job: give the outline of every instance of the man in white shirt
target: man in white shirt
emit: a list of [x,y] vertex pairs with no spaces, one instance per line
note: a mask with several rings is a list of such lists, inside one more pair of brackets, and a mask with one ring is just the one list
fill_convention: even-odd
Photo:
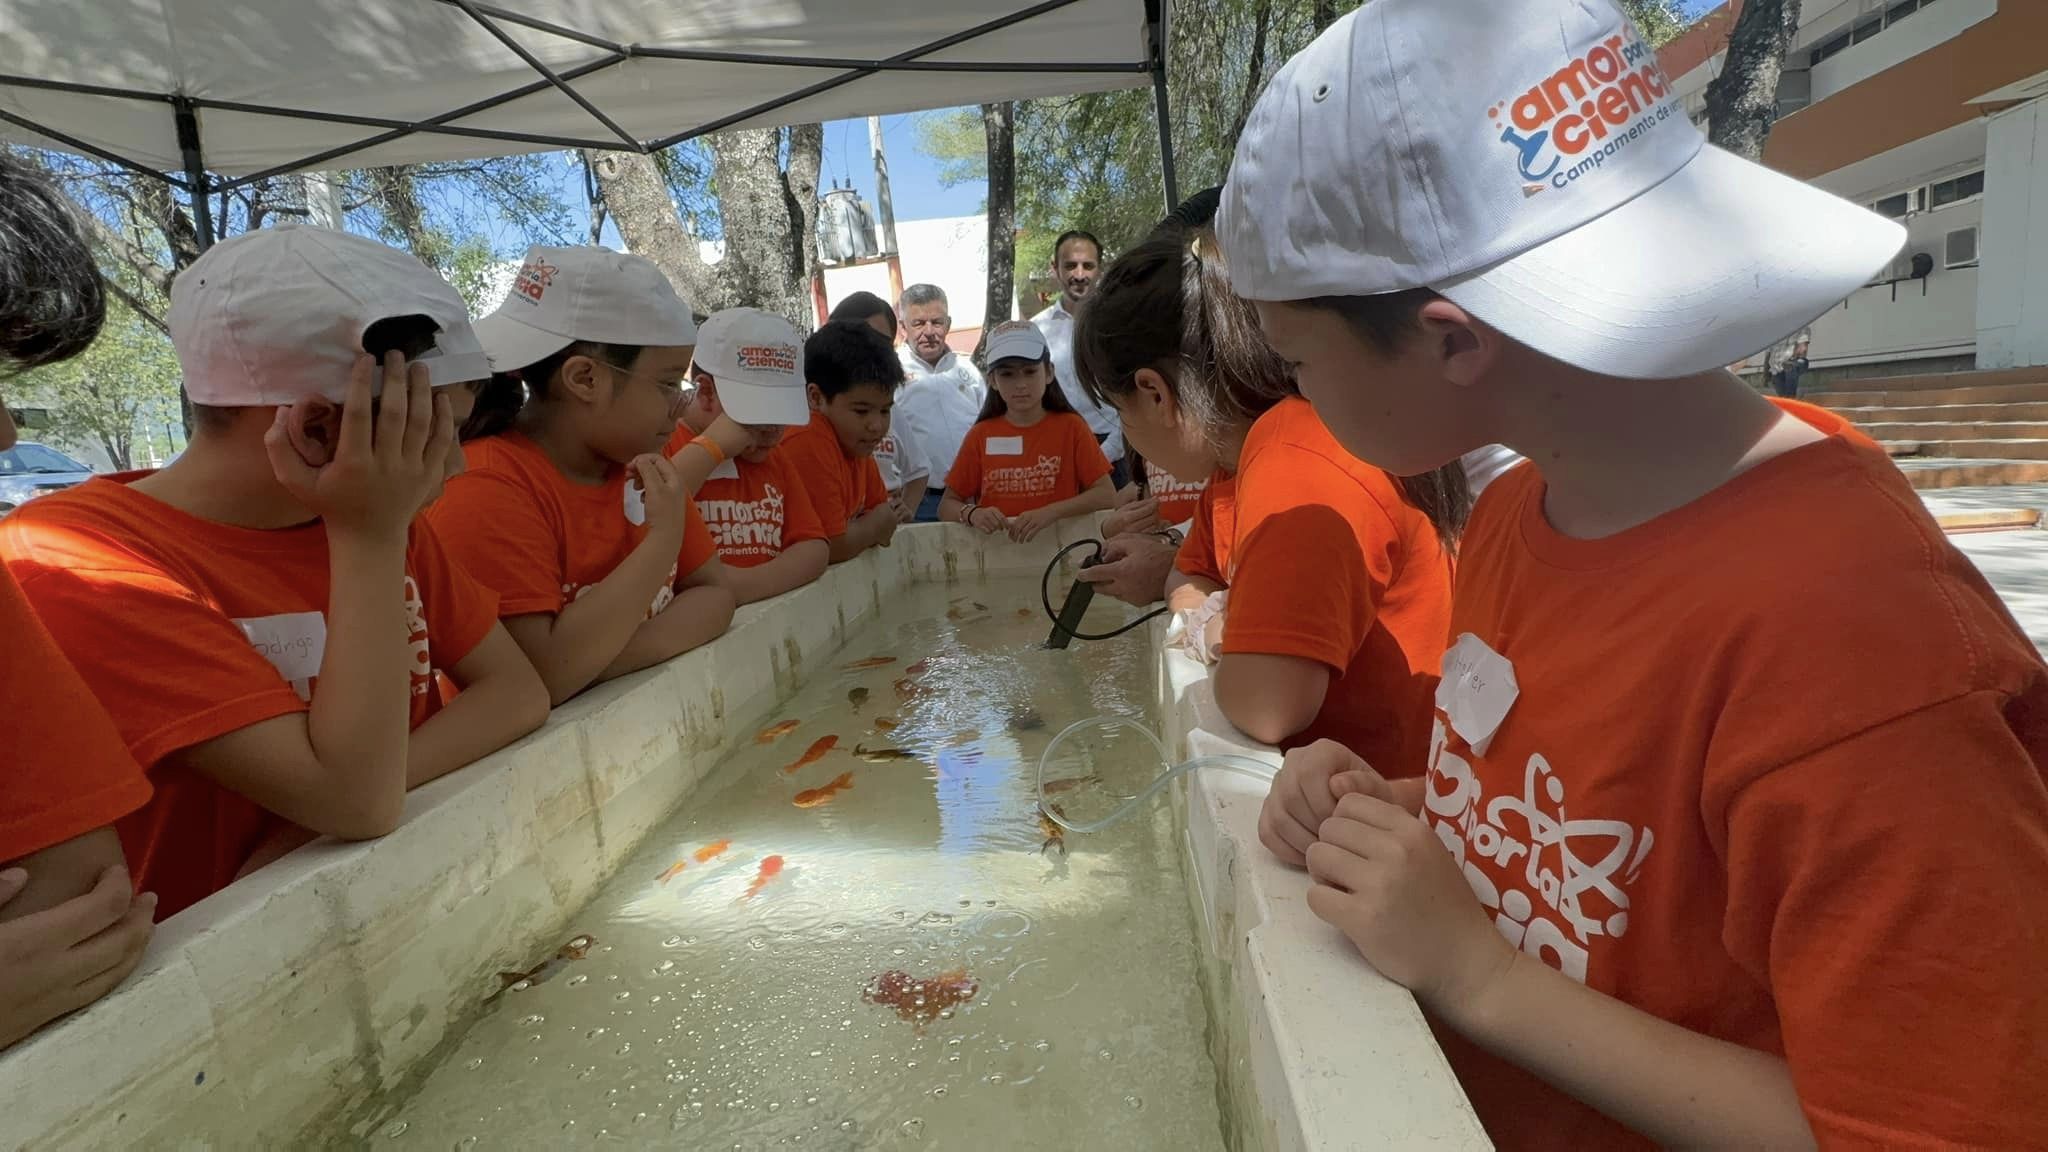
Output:
[[1052,306],[1031,318],[1046,339],[1053,362],[1055,374],[1063,394],[1092,429],[1112,465],[1114,483],[1121,489],[1130,479],[1119,419],[1112,408],[1091,401],[1075,376],[1072,352],[1074,314],[1099,277],[1102,254],[1100,242],[1087,231],[1071,230],[1057,238],[1054,257],[1054,270],[1063,291]]
[[892,425],[915,443],[928,474],[928,483],[915,518],[921,522],[935,521],[945,480],[966,437],[978,417],[988,392],[980,372],[969,360],[952,351],[946,339],[952,325],[945,291],[929,283],[906,287],[898,307],[908,342],[898,350],[907,381],[898,392]]

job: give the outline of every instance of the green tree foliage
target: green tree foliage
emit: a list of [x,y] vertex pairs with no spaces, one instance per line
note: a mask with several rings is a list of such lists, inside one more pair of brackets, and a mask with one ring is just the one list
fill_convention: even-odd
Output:
[[179,365],[167,337],[125,304],[111,302],[100,338],[82,355],[65,363],[31,371],[8,381],[7,398],[12,406],[48,409],[49,425],[33,430],[29,435],[75,450],[99,449],[120,469],[136,467],[140,437],[148,437],[180,422]]

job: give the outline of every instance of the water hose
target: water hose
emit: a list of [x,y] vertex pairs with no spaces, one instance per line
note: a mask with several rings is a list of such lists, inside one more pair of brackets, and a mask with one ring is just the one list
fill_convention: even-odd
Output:
[[1170,767],[1137,795],[1127,800],[1105,817],[1095,821],[1076,821],[1066,817],[1047,801],[1046,771],[1056,749],[1071,736],[1087,727],[1127,728],[1140,733],[1155,750],[1161,765],[1171,765],[1171,759],[1159,738],[1146,726],[1128,717],[1108,715],[1092,717],[1070,724],[1047,744],[1039,760],[1035,789],[1041,812],[1061,827],[1077,833],[1090,833],[1105,829],[1128,817],[1175,780],[1199,768],[1213,768],[1236,772],[1268,783],[1277,775],[1278,769],[1255,758],[1232,754],[1214,754],[1194,758]]
[[1100,561],[1104,542],[1097,539],[1085,539],[1066,546],[1059,550],[1045,569],[1041,579],[1041,597],[1044,611],[1055,627],[1047,647],[1064,647],[1068,639],[1096,641],[1117,637],[1134,629],[1154,618],[1168,613],[1171,609],[1162,607],[1143,614],[1113,630],[1097,634],[1079,632],[1075,627],[1092,597],[1092,585],[1078,580],[1070,590],[1067,603],[1062,610],[1056,611],[1050,601],[1048,586],[1053,573],[1068,555],[1081,548],[1092,547],[1094,551],[1082,566],[1086,567]]

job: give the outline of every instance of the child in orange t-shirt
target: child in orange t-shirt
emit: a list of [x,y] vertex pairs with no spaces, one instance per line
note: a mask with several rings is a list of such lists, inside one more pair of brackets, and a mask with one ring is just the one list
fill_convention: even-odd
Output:
[[663,452],[674,430],[697,332],[692,314],[651,261],[598,247],[531,247],[503,303],[476,326],[495,373],[464,428],[466,469],[426,514],[459,562],[498,594],[498,613],[559,704],[594,683],[657,664],[723,634],[733,616],[734,598],[721,584],[713,544],[691,498],[716,464],[752,444],[751,432],[725,417],[669,458]]
[[[1360,457],[1405,473],[1499,442],[1529,460],[1489,485],[1465,534],[1427,778],[1398,782],[1329,744],[1291,754],[1261,816],[1268,845],[1309,868],[1308,905],[1427,1009],[1480,1120],[1500,1148],[1763,1147],[2021,1148],[2048,1142],[2048,982],[2048,668],[1981,574],[1949,543],[1891,461],[1832,413],[1761,397],[1722,367],[1822,315],[1888,263],[1906,235],[1895,222],[1705,144],[1627,18],[1606,0],[1375,0],[1338,22],[1278,73],[1245,127],[1218,219],[1233,279],[1335,436]],[[1459,43],[1449,66],[1418,70],[1395,45]],[[1599,117],[1545,104],[1567,75]]]
[[[132,890],[114,823],[147,803],[152,790],[103,709],[55,644],[6,570],[0,567],[0,635],[7,648],[0,660],[0,708],[7,718],[9,763],[0,776],[0,1048],[109,992],[134,969],[151,934],[156,896]],[[0,158],[0,374],[53,365],[74,358],[95,340],[104,319],[104,292],[93,253],[78,230],[74,214],[49,182],[10,156]],[[0,404],[0,452],[14,446],[17,432],[4,404]]]
[[898,525],[908,522],[911,512],[891,500],[872,453],[889,431],[895,393],[905,375],[891,343],[865,322],[833,321],[813,333],[804,344],[803,365],[811,414],[808,424],[789,433],[780,446],[817,515],[827,544],[830,564],[842,563],[873,547],[888,546]]
[[673,453],[727,415],[751,429],[751,442],[737,457],[719,462],[696,495],[696,504],[725,567],[725,582],[742,604],[763,600],[815,581],[828,566],[829,548],[820,521],[781,444],[787,428],[807,424],[810,418],[803,364],[802,339],[788,320],[758,310],[738,307],[711,315],[700,329],[692,371],[694,387],[682,410],[682,422],[668,448]]
[[[400,821],[406,788],[453,770],[539,726],[547,709],[533,670],[495,620],[495,599],[450,560],[417,510],[442,487],[455,431],[441,387],[485,372],[462,298],[414,257],[335,230],[287,225],[224,240],[178,277],[168,318],[197,423],[188,451],[162,471],[97,478],[19,509],[0,525],[0,553],[35,609],[111,716],[155,788],[151,802],[116,824],[130,868],[167,916],[222,887],[290,825],[347,839],[380,836]],[[463,690],[448,706],[432,688],[437,668]]]
[[1014,541],[1028,541],[1059,520],[1108,509],[1116,500],[1109,463],[1085,420],[1075,412],[1054,377],[1051,357],[1043,336],[1033,323],[1014,321],[999,325],[989,336],[986,356],[989,394],[949,473],[938,513],[940,521],[966,523],[989,534],[1005,530]]
[[[1211,476],[1167,587],[1168,604],[1180,612],[1189,650],[1214,665],[1217,704],[1235,726],[1258,740],[1291,747],[1333,738],[1396,775],[1420,776],[1426,766],[1430,699],[1444,647],[1451,600],[1452,544],[1464,515],[1462,472],[1452,467],[1401,481],[1346,454],[1290,384],[1285,365],[1264,342],[1250,307],[1232,294],[1207,234],[1170,227],[1122,257],[1102,277],[1077,323],[1074,354],[1082,385],[1118,411],[1129,444],[1173,476]],[[1202,349],[1200,373],[1187,369],[1186,347]]]

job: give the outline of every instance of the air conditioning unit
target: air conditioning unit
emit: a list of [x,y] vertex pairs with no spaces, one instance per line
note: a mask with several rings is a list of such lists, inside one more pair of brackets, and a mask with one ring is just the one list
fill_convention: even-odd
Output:
[[1944,237],[1945,267],[1954,268],[1973,266],[1979,263],[1979,227],[1975,225],[1946,232]]

